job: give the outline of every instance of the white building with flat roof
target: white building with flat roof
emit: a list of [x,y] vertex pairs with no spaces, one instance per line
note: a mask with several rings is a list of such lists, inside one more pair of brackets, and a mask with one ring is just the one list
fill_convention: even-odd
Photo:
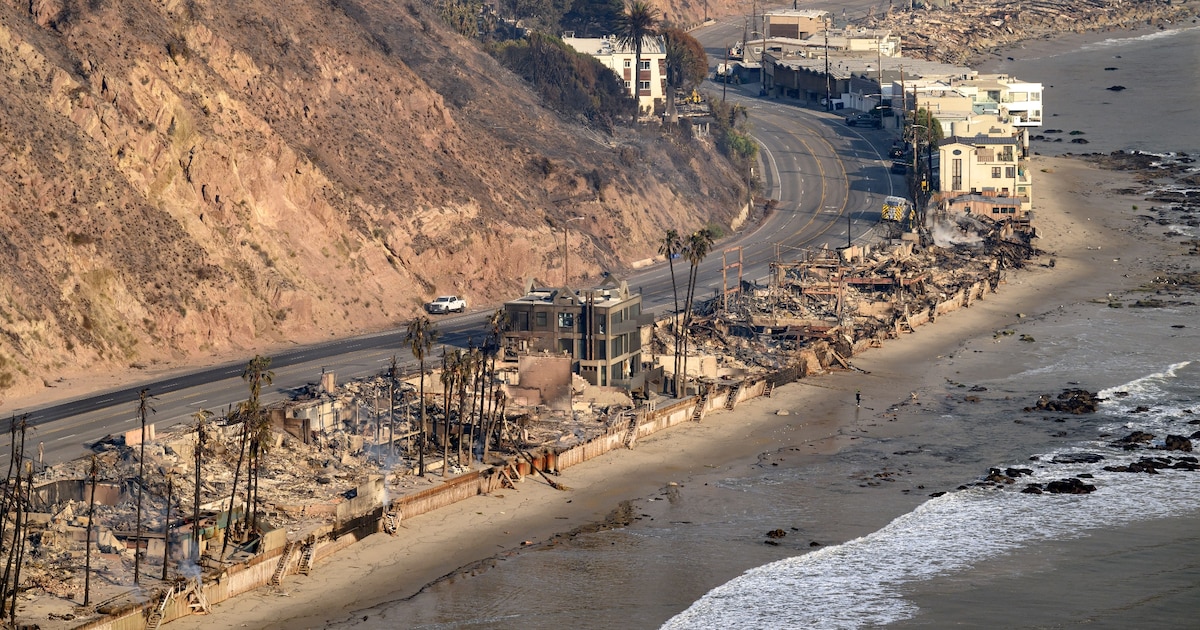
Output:
[[623,47],[615,37],[606,36],[599,38],[586,38],[564,37],[563,41],[578,52],[591,55],[607,67],[613,70],[623,82],[629,95],[636,95],[640,112],[647,113],[653,112],[657,106],[665,102],[666,88],[666,58],[665,41],[660,37],[648,37],[643,40],[641,56],[641,67],[634,71],[635,53],[632,47]]

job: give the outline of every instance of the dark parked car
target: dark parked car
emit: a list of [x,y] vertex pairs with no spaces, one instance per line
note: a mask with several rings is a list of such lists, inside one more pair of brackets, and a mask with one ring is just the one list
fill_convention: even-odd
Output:
[[907,147],[903,145],[893,145],[889,151],[889,157],[893,159],[901,159],[905,157],[907,153]]
[[867,113],[856,113],[846,117],[846,124],[849,126],[865,126],[877,128],[882,128],[882,119]]
[[906,162],[894,161],[891,165],[890,169],[891,173],[895,174],[899,174],[903,175],[907,173],[908,166]]

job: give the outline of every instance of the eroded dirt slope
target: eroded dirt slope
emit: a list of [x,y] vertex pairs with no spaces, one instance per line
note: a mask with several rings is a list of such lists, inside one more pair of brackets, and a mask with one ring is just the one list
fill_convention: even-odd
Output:
[[427,4],[360,0],[218,3],[205,0],[3,0],[0,4],[0,285],[0,400],[34,392],[57,377],[90,371],[193,364],[219,356],[383,328],[408,318],[434,293],[458,292],[475,305],[514,296],[525,277],[562,278],[560,222],[569,216],[589,217],[571,224],[573,275],[616,269],[652,254],[665,228],[693,229],[711,221],[726,226],[737,211],[738,179],[713,155],[621,128],[612,138],[543,109],[534,93],[470,42],[448,31]]

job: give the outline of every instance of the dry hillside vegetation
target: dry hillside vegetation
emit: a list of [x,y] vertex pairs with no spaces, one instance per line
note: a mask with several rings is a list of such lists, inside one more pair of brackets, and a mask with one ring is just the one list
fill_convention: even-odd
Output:
[[0,238],[0,398],[30,394],[58,377],[90,371],[187,364],[395,325],[435,293],[461,293],[474,305],[512,297],[525,277],[561,278],[561,220],[577,215],[572,271],[593,276],[651,255],[664,230],[727,224],[737,211],[738,177],[702,142],[670,141],[655,131],[621,128],[608,137],[544,109],[524,83],[442,24],[431,5],[413,2],[284,0],[270,3],[218,3],[207,0],[3,0],[0,4],[0,196],[4,201]]

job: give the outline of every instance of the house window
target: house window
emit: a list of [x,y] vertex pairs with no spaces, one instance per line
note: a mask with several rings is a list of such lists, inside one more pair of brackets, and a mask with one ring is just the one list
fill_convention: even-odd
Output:
[[992,167],[992,178],[997,178],[995,179],[1001,178],[1001,174],[1002,168],[997,166],[998,167]]
[[574,313],[570,312],[558,312],[558,324],[559,328],[570,329],[574,327]]
[[1010,179],[1016,177],[1016,167],[1005,167],[1005,177]]
[[962,186],[962,159],[958,158],[952,159],[952,175],[951,190],[961,190]]
[[565,339],[559,339],[559,348],[562,353],[574,356],[574,340],[569,338]]
[[627,91],[631,89],[631,85],[632,85],[631,81],[624,81],[623,83],[624,87]]
[[521,311],[516,313],[515,329],[519,331],[529,331],[529,313],[527,312]]
[[632,61],[627,59],[625,60],[624,61],[624,68],[631,68],[632,66]]
[[543,311],[544,312],[535,312],[535,326],[540,329],[543,329],[547,327],[547,313]]
[[650,90],[650,81],[646,80],[647,81],[639,81],[638,83],[639,87],[639,91],[646,91]]
[[649,60],[642,60],[639,66],[639,70],[650,70],[651,66]]
[[607,317],[604,315],[600,315],[595,318],[596,324],[596,330],[597,334],[604,335],[606,334],[606,325]]

